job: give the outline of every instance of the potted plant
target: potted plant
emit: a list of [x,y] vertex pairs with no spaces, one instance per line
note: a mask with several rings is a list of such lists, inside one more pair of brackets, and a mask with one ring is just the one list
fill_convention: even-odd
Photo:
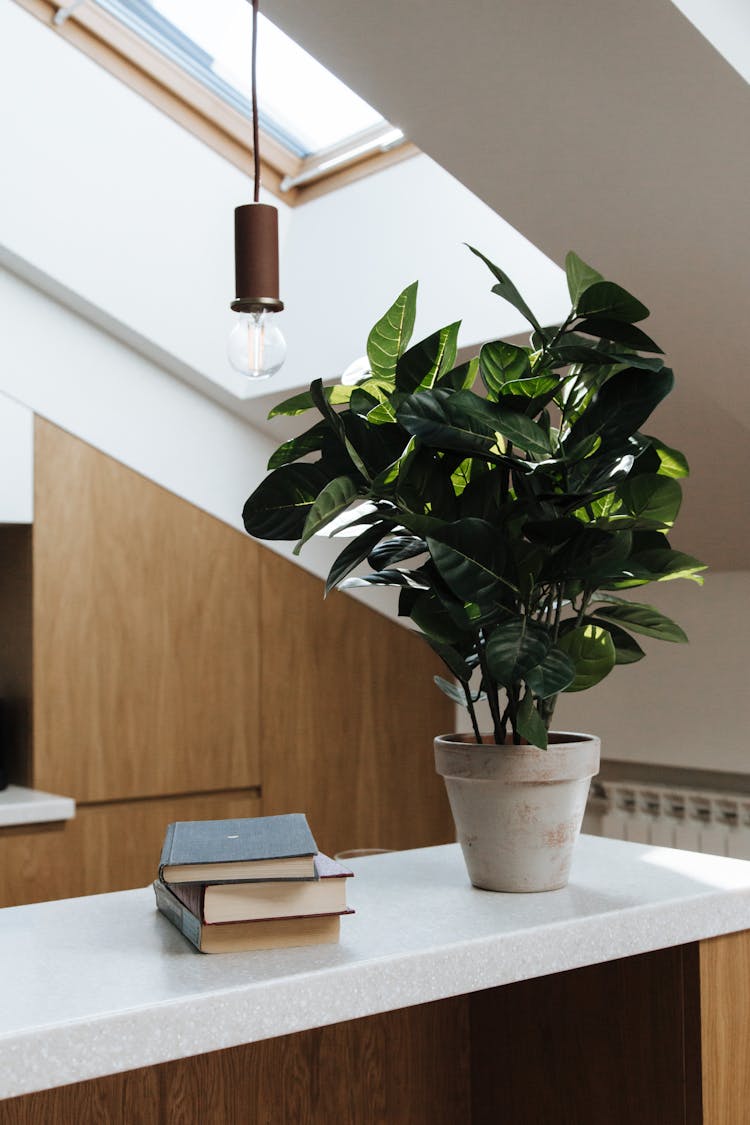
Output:
[[[657,345],[637,326],[649,313],[641,302],[570,253],[565,262],[572,309],[561,326],[543,328],[505,272],[473,249],[494,276],[493,292],[513,305],[532,325],[528,347],[497,340],[485,343],[476,357],[456,365],[458,322],[410,346],[418,285],[408,286],[373,328],[367,342],[368,369],[358,384],[324,387],[320,380],[270,412],[292,416],[315,408],[319,417],[304,434],[282,444],[269,461],[270,473],[247,500],[242,516],[248,533],[262,539],[297,539],[296,550],[335,519],[356,530],[332,565],[325,590],[356,586],[398,587],[398,613],[408,617],[445,664],[448,677],[435,677],[439,688],[468,711],[472,731],[435,739],[437,770],[444,778],[472,883],[495,890],[543,890],[565,885],[591,778],[598,770],[598,738],[549,730],[559,692],[578,692],[598,684],[616,665],[634,663],[644,655],[634,633],[678,643],[687,640],[679,626],[652,607],[621,594],[651,582],[685,578],[700,582],[701,562],[671,547],[668,537],[681,504],[680,479],[689,473],[684,455],[642,429],[674,383]],[[491,733],[483,736],[477,711],[480,700],[491,717]],[[352,574],[365,561],[371,573]]]

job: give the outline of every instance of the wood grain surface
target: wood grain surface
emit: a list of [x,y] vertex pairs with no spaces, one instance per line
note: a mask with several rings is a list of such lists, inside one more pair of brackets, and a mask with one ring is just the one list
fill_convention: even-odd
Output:
[[683,946],[549,976],[475,994],[470,998],[472,1054],[473,1125],[700,1125],[699,1029],[694,1018],[686,1018],[685,988],[698,988],[696,946]]
[[259,785],[259,548],[249,538],[42,419],[35,420],[34,613],[34,786],[87,802]]
[[401,849],[451,842],[455,834],[442,780],[434,773],[433,736],[455,729],[454,707],[432,683],[433,674],[441,670],[439,661],[415,634],[342,593],[332,593],[324,602],[322,581],[266,551],[261,557],[263,644],[263,796],[266,815],[304,809],[322,850],[331,854],[344,849],[371,848]]
[[470,1116],[468,1015],[465,997],[393,1012],[89,1082],[0,1103],[0,1125],[185,1125],[467,1125]]
[[81,806],[72,821],[0,829],[0,906],[13,906],[33,902],[100,893],[145,886],[155,878],[166,825],[175,820],[210,819],[260,815],[260,801],[257,789]]
[[700,942],[700,988],[704,1125],[746,1125],[750,1120],[750,930]]

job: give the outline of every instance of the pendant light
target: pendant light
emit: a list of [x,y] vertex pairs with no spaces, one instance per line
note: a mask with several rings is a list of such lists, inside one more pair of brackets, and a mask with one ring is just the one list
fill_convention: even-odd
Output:
[[258,0],[252,0],[252,104],[254,183],[254,202],[235,208],[235,263],[236,297],[230,307],[238,316],[228,340],[228,355],[232,368],[251,379],[265,379],[281,369],[286,356],[286,343],[277,323],[277,316],[285,308],[279,297],[278,214],[276,207],[260,202],[260,162],[256,72]]

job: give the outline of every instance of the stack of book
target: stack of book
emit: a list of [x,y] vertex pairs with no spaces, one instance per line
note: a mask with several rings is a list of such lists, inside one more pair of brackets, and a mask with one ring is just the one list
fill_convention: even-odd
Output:
[[231,952],[338,942],[341,915],[353,913],[346,905],[346,878],[353,873],[318,851],[304,814],[289,814],[280,816],[212,821],[176,822],[168,826],[154,889],[158,908],[202,953]]

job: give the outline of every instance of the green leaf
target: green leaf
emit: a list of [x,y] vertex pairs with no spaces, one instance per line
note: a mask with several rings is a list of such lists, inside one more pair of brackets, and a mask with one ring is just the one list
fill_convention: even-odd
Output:
[[571,630],[559,638],[558,645],[573,660],[576,672],[575,680],[564,690],[571,692],[586,690],[598,683],[609,674],[616,662],[616,655],[614,643],[608,631],[601,626],[587,624]]
[[448,404],[449,415],[458,421],[472,419],[484,424],[487,432],[501,435],[519,448],[527,452],[548,456],[550,452],[549,435],[539,424],[523,414],[503,408],[502,403],[489,403],[472,392],[466,391],[455,394]]
[[410,610],[409,615],[420,630],[429,638],[451,645],[462,640],[466,636],[466,632],[456,621],[455,617],[451,615],[433,592],[417,592]]
[[368,528],[355,538],[349,542],[333,563],[327,578],[325,589],[326,595],[342,581],[354,568],[365,560],[380,541],[390,530],[387,524],[379,523]]
[[328,429],[325,423],[319,422],[304,433],[283,443],[272,455],[268,462],[267,470],[273,470],[293,462],[310,453],[322,449],[324,444]]
[[501,597],[504,588],[517,589],[505,575],[505,554],[499,534],[490,524],[480,519],[464,518],[455,521],[438,533],[427,538],[430,554],[441,576],[457,598],[483,605]]
[[522,700],[516,716],[516,729],[521,736],[526,739],[530,745],[546,751],[548,744],[548,733],[544,722],[534,705],[534,697],[532,691],[527,691]]
[[627,322],[631,324],[644,319],[650,314],[648,308],[620,286],[610,282],[601,280],[587,287],[576,304],[576,310],[579,316],[586,317],[604,316],[608,319]]
[[412,334],[415,320],[418,283],[414,282],[405,289],[386,313],[375,325],[370,332],[367,343],[367,353],[373,375],[392,382],[395,375],[397,360],[404,353]]
[[447,666],[456,678],[464,683],[468,683],[472,675],[472,670],[460,652],[451,645],[426,637],[427,642],[433,650]]
[[[295,395],[274,407],[268,414],[269,420],[276,416],[296,416],[313,408],[315,404],[311,392],[307,391]],[[342,405],[348,403],[356,386],[346,386],[337,384],[333,386],[327,386],[323,390],[326,400],[332,405]]]
[[674,378],[671,369],[665,368],[658,372],[651,372],[634,368],[627,368],[616,373],[600,388],[573,427],[567,440],[573,445],[590,434],[599,434],[604,446],[612,445],[636,433],[657,406],[672,389]]
[[[408,432],[430,446],[457,451],[466,454],[478,454],[490,460],[504,461],[495,432],[486,422],[461,409],[456,409],[456,400],[459,396],[447,391],[437,389],[408,396],[397,411],[398,422]],[[463,395],[472,392],[458,392]]]
[[245,503],[243,510],[243,520],[246,531],[253,537],[272,540],[285,540],[296,539],[302,533],[307,516],[319,493],[330,480],[317,464],[302,463],[286,465],[274,471],[261,482]]
[[682,552],[666,549],[654,549],[639,552],[631,556],[624,568],[625,580],[618,588],[624,588],[629,585],[638,585],[652,581],[665,581],[683,578],[694,581],[700,585],[704,583],[700,573],[708,567],[695,558]]
[[396,389],[404,393],[413,393],[420,389],[431,389],[441,376],[452,369],[456,358],[458,334],[461,322],[454,322],[413,346],[398,359],[396,366]]
[[682,629],[673,621],[652,606],[639,603],[608,604],[596,607],[595,616],[627,627],[632,632],[675,643],[687,643],[688,638]]
[[368,555],[368,561],[374,570],[380,570],[391,566],[396,563],[419,555],[427,551],[427,546],[424,539],[409,535],[396,535],[383,542],[379,542]]
[[497,626],[492,632],[486,643],[486,658],[490,673],[501,686],[508,687],[524,679],[530,670],[543,662],[550,647],[550,639],[546,630],[531,619],[524,616],[514,618]]
[[[310,392],[313,402],[329,425],[333,433],[337,435],[344,446],[354,466],[362,475],[369,482],[370,474],[360,455],[347,435],[343,417],[335,412],[325,395],[321,380],[317,379],[310,385]],[[349,416],[353,421],[355,416]]]
[[476,376],[479,366],[479,357],[474,357],[440,376],[436,385],[451,388],[456,391],[471,389],[476,381]]
[[586,621],[605,628],[609,632],[615,646],[616,658],[616,665],[623,665],[637,662],[645,656],[644,651],[632,636],[613,622],[601,619],[596,614],[591,617],[586,617]]
[[393,568],[374,573],[361,576],[349,576],[338,585],[340,589],[350,589],[368,586],[391,586],[407,588],[417,591],[426,591],[430,588],[417,571],[411,571],[399,568]]
[[541,663],[527,672],[525,678],[527,685],[537,698],[546,699],[566,689],[574,680],[576,673],[576,668],[570,656],[559,648],[553,647],[548,652]]
[[597,271],[588,265],[573,251],[569,251],[565,260],[565,269],[568,288],[573,307],[576,308],[579,300],[583,293],[592,285],[603,280],[602,275]]
[[467,244],[468,249],[485,263],[499,283],[492,288],[492,292],[500,296],[518,310],[540,335],[544,340],[546,333],[524,300],[516,287],[506,274],[496,266],[478,250]]
[[496,399],[503,391],[504,385],[509,381],[525,379],[532,376],[528,350],[499,340],[484,344],[480,350],[479,361],[480,374],[491,398]]
[[329,482],[318,495],[308,513],[301,536],[294,549],[294,554],[298,555],[302,546],[317,532],[348,508],[357,495],[357,487],[351,478],[347,476],[340,476]]
[[628,514],[641,520],[648,521],[663,528],[672,527],[679,511],[682,499],[682,492],[679,483],[670,477],[653,474],[646,474],[625,480],[617,488],[616,493]]
[[466,696],[463,690],[439,675],[433,677],[435,683],[453,702],[467,708]]
[[575,332],[604,339],[630,347],[640,351],[663,354],[662,349],[644,332],[632,324],[626,322],[598,317],[592,317],[577,323],[575,327]]
[[683,453],[667,445],[659,439],[650,437],[651,447],[659,460],[658,474],[665,477],[679,479],[689,476],[689,467],[687,459]]

